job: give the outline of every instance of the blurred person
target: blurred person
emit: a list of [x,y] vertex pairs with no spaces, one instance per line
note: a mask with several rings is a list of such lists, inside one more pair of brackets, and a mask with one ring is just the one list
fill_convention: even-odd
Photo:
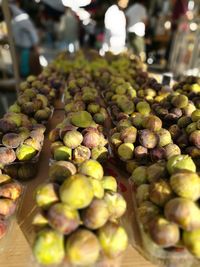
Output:
[[38,50],[39,38],[35,27],[30,18],[28,14],[18,6],[18,2],[16,1],[17,2],[12,1],[9,6],[12,18],[11,22],[14,41],[15,42],[16,50],[18,57],[20,72],[21,77],[26,77],[31,73],[36,75],[40,73],[41,69],[41,67],[39,61],[39,54]]
[[147,22],[148,17],[147,15],[147,11],[145,5],[146,1],[144,0],[136,0],[134,4],[129,7],[126,12],[127,23],[128,37],[128,41],[130,46],[133,50],[134,53],[144,59],[145,55],[145,42],[144,38],[145,34],[145,26]]
[[117,3],[108,8],[105,14],[104,20],[105,30],[105,37],[103,46],[103,50],[106,51],[110,51],[116,54],[121,52],[124,51],[125,47],[126,39],[126,18],[123,10],[127,7],[128,1],[129,0],[118,0]]
[[66,8],[64,15],[61,18],[60,25],[59,23],[58,30],[58,38],[59,42],[58,45],[60,49],[66,49],[70,51],[71,52],[78,50],[79,46],[79,23],[78,18],[71,8]]

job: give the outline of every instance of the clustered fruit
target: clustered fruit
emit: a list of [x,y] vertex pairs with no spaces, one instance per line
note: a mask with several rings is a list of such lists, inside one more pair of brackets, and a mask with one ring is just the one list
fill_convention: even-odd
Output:
[[80,164],[77,168],[70,161],[55,161],[50,168],[50,182],[39,186],[36,191],[35,196],[35,200],[37,205],[40,210],[36,215],[33,221],[33,225],[38,229],[33,247],[34,254],[38,263],[45,265],[61,264],[65,257],[72,266],[91,266],[101,259],[102,255],[109,258],[114,259],[120,255],[126,249],[128,241],[127,235],[124,229],[119,225],[117,221],[124,213],[126,209],[126,203],[123,197],[117,191],[117,184],[115,178],[111,176],[104,176],[103,168],[99,162],[89,159]]

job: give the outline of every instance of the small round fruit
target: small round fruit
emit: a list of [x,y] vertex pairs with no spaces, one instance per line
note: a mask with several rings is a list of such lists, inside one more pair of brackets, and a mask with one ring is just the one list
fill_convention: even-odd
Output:
[[173,197],[173,192],[169,184],[165,180],[161,179],[151,184],[149,190],[149,197],[152,202],[157,205],[162,207],[163,206]]
[[68,131],[64,136],[63,141],[65,145],[66,146],[72,149],[76,148],[77,147],[82,143],[83,139],[83,137],[81,133],[75,130],[71,131]]
[[103,169],[101,165],[98,161],[92,160],[88,160],[84,161],[79,167],[78,170],[81,174],[92,177],[99,180],[102,180],[103,176]]
[[159,140],[157,135],[153,132],[147,129],[143,130],[142,129],[139,133],[139,141],[142,146],[148,149],[153,149],[157,145]]
[[140,166],[136,168],[133,172],[130,178],[134,183],[138,186],[142,184],[145,184],[147,181],[147,175],[148,175],[147,171],[147,167],[145,166]]
[[194,172],[196,172],[196,166],[192,159],[192,158],[187,155],[176,155],[178,156],[173,156],[168,160],[167,165],[167,169],[170,174],[172,174],[178,171],[183,170],[188,170]]

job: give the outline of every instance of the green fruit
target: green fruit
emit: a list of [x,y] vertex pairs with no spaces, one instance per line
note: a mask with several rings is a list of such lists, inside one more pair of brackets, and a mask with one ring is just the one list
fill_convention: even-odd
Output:
[[55,162],[50,166],[49,173],[49,177],[51,181],[62,182],[67,178],[70,176],[75,174],[76,172],[76,168],[71,162],[65,161],[57,161],[59,162]]
[[72,151],[71,148],[64,146],[60,146],[56,148],[55,149],[53,155],[54,159],[57,161],[59,161],[70,160],[72,155]]
[[78,170],[81,174],[92,177],[98,180],[102,180],[103,176],[103,169],[101,165],[98,161],[92,160],[88,160],[84,161],[79,167]]
[[134,150],[134,145],[130,143],[125,143],[121,144],[118,148],[118,154],[121,159],[127,161],[125,160],[129,160],[133,158]]
[[111,191],[109,191],[105,193],[104,199],[107,204],[108,209],[109,213],[109,219],[111,220],[115,220],[119,218],[125,213],[127,205],[126,206],[126,202],[122,195],[119,194],[119,193]]
[[21,111],[21,110],[20,106],[16,103],[15,103],[9,107],[9,112],[20,113]]
[[19,146],[16,151],[16,155],[18,160],[22,161],[26,161],[31,159],[35,156],[37,152],[36,149],[35,149],[32,147],[28,145],[24,144],[23,144]]
[[92,186],[90,182],[87,177],[81,174],[76,174],[72,176],[68,178],[67,178],[61,186],[59,191],[60,195],[61,201],[67,204],[72,208],[77,209],[81,209],[87,207],[91,202],[94,196],[94,194]]
[[179,108],[183,108],[187,106],[188,104],[188,97],[184,95],[178,95],[172,98],[172,103],[175,107]]
[[198,123],[194,122],[190,124],[189,124],[186,129],[186,133],[189,134],[190,134],[196,130],[197,130],[197,124]]
[[124,229],[120,226],[114,223],[109,222],[101,228],[99,229],[97,234],[99,239],[99,241],[104,253],[109,257],[114,258],[118,256],[123,253],[126,249],[128,245],[128,237]]
[[116,147],[117,147],[122,144],[122,141],[120,139],[120,133],[116,132],[118,133],[114,133],[111,137],[111,143]]
[[82,143],[83,139],[83,137],[81,133],[75,130],[71,130],[73,131],[68,131],[64,136],[63,141],[65,145],[66,146],[72,149],[76,148],[77,147]]
[[93,117],[94,121],[98,124],[102,124],[101,125],[105,122],[106,116],[104,114],[100,113],[96,113]]
[[187,232],[188,231],[183,231],[183,242],[186,247],[195,257],[200,258],[200,229],[198,229],[193,231]]
[[195,122],[199,120],[200,118],[200,109],[198,109],[194,111],[193,112],[191,115],[192,121]]
[[48,208],[48,207],[57,202],[59,201],[57,192],[58,188],[57,184],[49,183],[48,184],[44,184],[37,187],[35,194],[35,198],[36,204],[40,207],[44,209]]
[[195,173],[190,171],[184,170],[177,172],[170,177],[170,184],[173,190],[178,196],[189,199],[195,201],[199,199],[200,195],[200,180],[199,176]]
[[92,114],[98,113],[100,110],[100,106],[99,105],[94,103],[90,103],[87,108],[87,111]]
[[64,250],[64,236],[51,229],[45,229],[37,233],[35,241],[33,247],[33,252],[36,259],[39,264],[48,265],[56,264],[60,264],[63,260],[65,255]]
[[170,158],[167,163],[167,169],[170,174],[172,174],[178,171],[183,170],[188,170],[194,172],[196,172],[196,167],[192,159],[187,155],[178,155]]
[[147,181],[147,175],[148,175],[147,171],[147,167],[145,166],[140,166],[136,168],[133,172],[130,178],[134,183],[138,186],[142,184],[145,184]]
[[146,102],[144,101],[140,102],[136,105],[136,107],[137,111],[143,115],[149,115],[149,114],[151,111],[150,105]]
[[167,159],[171,158],[173,156],[180,155],[181,153],[181,151],[179,147],[175,144],[169,144],[163,148],[165,148],[165,154]]
[[71,120],[72,124],[78,127],[85,128],[89,127],[89,125],[90,127],[93,121],[91,114],[86,111],[78,111],[80,112],[76,112],[72,114]]
[[159,139],[159,143],[158,145],[162,147],[166,146],[171,143],[172,143],[172,140],[170,132],[167,130],[162,128],[157,132]]
[[96,161],[102,162],[106,161],[108,157],[108,149],[105,147],[98,147],[100,146],[93,148],[91,154],[91,158],[94,160],[98,160]]
[[140,204],[145,201],[149,200],[149,189],[150,185],[148,184],[144,184],[140,185],[137,189],[136,196],[137,203]]
[[111,176],[104,176],[102,182],[102,183],[104,190],[109,190],[115,192],[117,191],[117,183],[115,178]]
[[95,197],[99,199],[102,199],[104,195],[104,188],[101,181],[90,177],[88,177],[89,180],[92,186],[94,194]]

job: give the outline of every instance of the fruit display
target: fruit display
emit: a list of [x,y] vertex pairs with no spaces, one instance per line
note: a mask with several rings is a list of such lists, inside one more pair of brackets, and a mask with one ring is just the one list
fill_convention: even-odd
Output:
[[18,200],[22,194],[23,192],[23,187],[17,182],[12,179],[9,175],[2,173],[0,175],[0,240],[3,238],[8,230],[9,226],[9,221],[10,217],[14,214],[17,208]]
[[85,161],[76,168],[71,162],[65,161],[57,161],[50,168],[50,182],[39,186],[34,194],[38,212],[33,220],[33,224],[37,229],[37,231],[33,247],[33,252],[36,259],[39,264],[46,265],[61,264],[66,256],[70,266],[92,266],[97,262],[101,261],[102,256],[112,259],[120,256],[125,250],[128,244],[128,238],[126,232],[123,227],[118,224],[118,220],[126,212],[126,203],[122,195],[116,192],[117,188],[117,184],[115,178],[111,176],[104,176],[104,171],[102,165],[94,160],[90,159]]
[[84,161],[88,159],[99,160],[97,161],[103,162],[107,159],[108,155],[107,143],[108,142],[102,131],[102,127],[94,122],[92,117],[90,113],[84,110],[82,111],[73,112],[68,116],[54,129],[49,133],[49,139],[51,142],[51,146],[52,158],[57,161],[66,161],[70,160],[73,164],[78,165]]

